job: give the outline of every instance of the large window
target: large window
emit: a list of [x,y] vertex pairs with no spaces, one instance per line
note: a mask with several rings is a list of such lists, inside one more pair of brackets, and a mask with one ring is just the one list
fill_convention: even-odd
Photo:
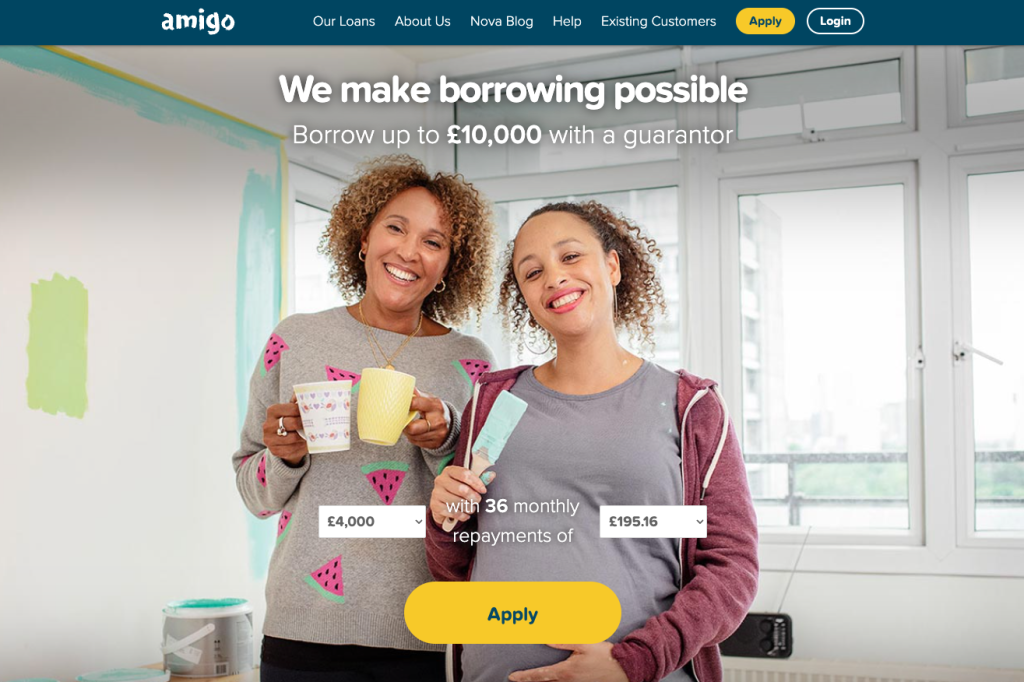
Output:
[[[1024,152],[1018,151],[1024,132],[1020,47],[816,49],[718,64],[708,74],[752,77],[751,98],[744,106],[720,105],[716,121],[738,127],[737,144],[692,151],[717,179],[717,235],[687,262],[703,271],[700,288],[709,299],[697,319],[702,328],[723,330],[698,336],[697,356],[721,372],[742,439],[762,534],[763,566],[791,567],[794,555],[774,551],[810,537],[804,560],[826,570],[1021,575],[1024,560],[1024,330],[1017,311],[1024,310],[1024,232],[1015,201],[1024,194]],[[705,184],[685,194],[696,202],[708,194]]]
[[750,479],[761,525],[909,529],[907,469],[907,362],[906,343],[904,186],[882,186],[742,195],[738,199],[739,226],[741,363],[743,378],[742,432]]

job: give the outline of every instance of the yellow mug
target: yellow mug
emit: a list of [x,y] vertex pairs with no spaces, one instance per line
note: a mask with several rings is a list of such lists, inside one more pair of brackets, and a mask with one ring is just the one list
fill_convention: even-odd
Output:
[[398,440],[406,425],[418,416],[418,412],[409,410],[415,387],[415,376],[393,370],[374,368],[367,368],[362,371],[358,395],[357,418],[358,435],[362,441],[376,445],[393,446]]

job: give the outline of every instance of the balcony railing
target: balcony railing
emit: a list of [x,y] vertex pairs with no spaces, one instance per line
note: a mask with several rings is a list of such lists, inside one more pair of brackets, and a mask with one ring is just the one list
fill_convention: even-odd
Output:
[[[906,496],[879,496],[867,497],[845,496],[811,496],[796,492],[796,479],[797,467],[804,464],[900,463],[907,463],[907,452],[855,452],[851,453],[794,453],[744,454],[745,461],[749,464],[785,464],[787,468],[787,484],[788,494],[782,497],[754,496],[754,502],[782,504],[787,507],[790,526],[801,526],[801,510],[807,506],[870,506],[877,507],[906,506],[910,502]],[[975,451],[975,463],[1024,463],[1024,451]],[[1024,496],[975,497],[976,504],[1009,505],[1024,507]]]

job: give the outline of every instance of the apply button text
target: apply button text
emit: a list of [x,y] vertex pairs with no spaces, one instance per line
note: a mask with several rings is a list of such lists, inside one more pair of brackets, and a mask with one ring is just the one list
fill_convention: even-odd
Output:
[[469,644],[541,644],[557,642],[586,643],[603,642],[613,635],[621,620],[621,605],[613,591],[605,585],[594,582],[433,582],[421,585],[409,595],[405,607],[406,624],[414,636],[427,643],[440,644],[456,643]]
[[745,8],[737,15],[736,22],[737,28],[742,32],[748,34],[787,34],[795,27],[795,17],[789,9],[783,8]]
[[857,8],[816,8],[809,13],[807,19],[808,28],[815,34],[842,35],[852,35],[858,33],[863,29],[865,21],[862,13]]

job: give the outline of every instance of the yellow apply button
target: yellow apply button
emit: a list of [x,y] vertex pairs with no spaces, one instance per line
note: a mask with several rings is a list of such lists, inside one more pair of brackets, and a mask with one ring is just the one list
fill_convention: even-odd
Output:
[[431,644],[540,644],[561,642],[585,644],[603,642],[613,635],[621,620],[621,605],[615,593],[605,585],[594,582],[433,582],[424,584],[411,593],[405,604],[405,617],[408,628],[418,639]]
[[785,8],[745,8],[738,14],[736,20],[737,28],[742,32],[748,34],[787,34],[795,28],[795,16],[791,11]]

